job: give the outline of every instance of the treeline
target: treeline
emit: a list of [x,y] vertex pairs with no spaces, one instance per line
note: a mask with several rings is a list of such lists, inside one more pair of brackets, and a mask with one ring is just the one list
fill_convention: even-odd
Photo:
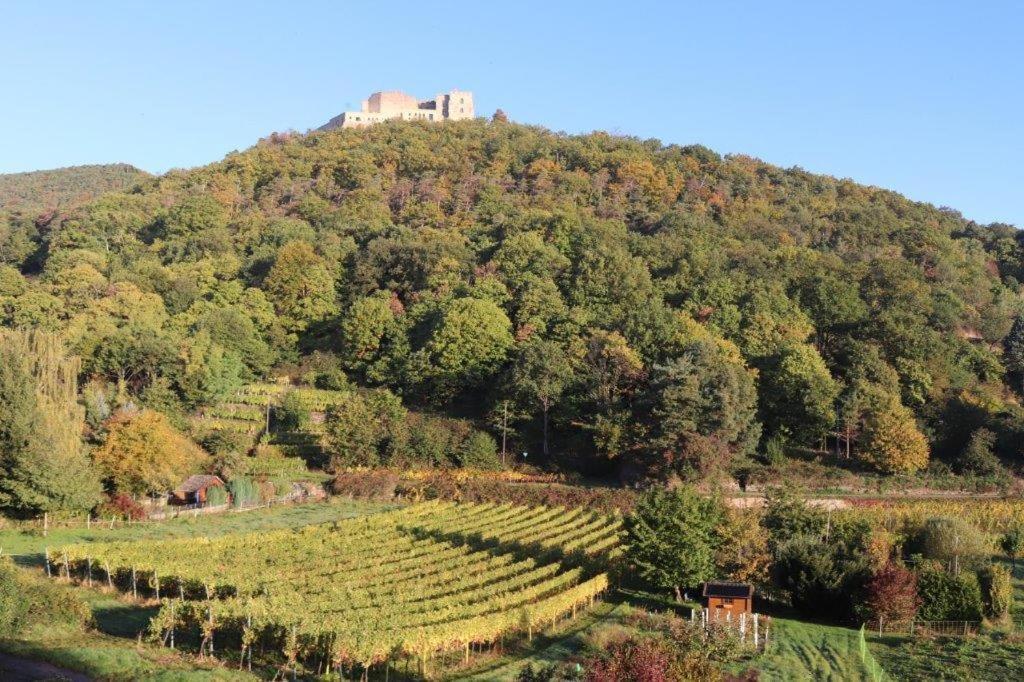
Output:
[[[710,475],[759,455],[769,459],[794,448],[826,446],[883,472],[916,472],[934,461],[960,472],[994,475],[1019,461],[1024,420],[1018,401],[1024,369],[1024,322],[1020,322],[1021,240],[1009,227],[975,225],[951,211],[912,202],[890,192],[708,150],[602,134],[570,136],[503,122],[474,121],[438,126],[399,123],[306,135],[276,135],[210,166],[146,181],[128,193],[104,195],[40,227],[11,221],[0,235],[0,314],[5,326],[59,331],[82,360],[83,390],[92,425],[128,402],[163,412],[173,421],[189,410],[220,400],[248,380],[281,374],[392,392],[408,408],[475,421],[522,458],[581,472],[630,478]],[[374,464],[388,448],[378,445],[342,454],[348,464]]]
[[0,211],[18,212],[32,219],[49,210],[66,208],[89,200],[106,193],[131,189],[138,182],[150,176],[146,173],[128,164],[106,164],[102,165],[85,165],[58,169],[8,174],[0,174]]

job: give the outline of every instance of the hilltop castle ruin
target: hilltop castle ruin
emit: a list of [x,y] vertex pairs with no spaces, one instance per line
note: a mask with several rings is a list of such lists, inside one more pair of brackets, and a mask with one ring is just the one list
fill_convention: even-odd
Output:
[[375,92],[367,99],[362,101],[360,111],[344,112],[331,120],[319,130],[328,130],[339,128],[364,127],[392,119],[405,120],[438,121],[471,119],[474,115],[473,94],[467,91],[453,90],[446,93],[439,94],[432,100],[419,101],[415,97],[399,91],[389,91]]

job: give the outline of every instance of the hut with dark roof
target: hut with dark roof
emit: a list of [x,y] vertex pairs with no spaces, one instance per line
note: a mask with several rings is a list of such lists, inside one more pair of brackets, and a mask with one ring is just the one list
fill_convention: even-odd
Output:
[[207,497],[207,491],[213,487],[222,487],[226,484],[221,478],[215,475],[192,475],[172,492],[172,504],[205,504]]
[[731,619],[736,620],[741,613],[752,613],[753,603],[753,588],[751,584],[735,582],[719,581],[717,582],[705,582],[703,592],[704,607],[708,610],[708,619],[713,621]]

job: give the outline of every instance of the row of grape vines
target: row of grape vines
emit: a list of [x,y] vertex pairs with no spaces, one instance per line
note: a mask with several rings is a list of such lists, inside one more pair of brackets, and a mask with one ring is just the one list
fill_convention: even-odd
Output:
[[318,670],[353,664],[367,668],[377,663],[412,658],[421,665],[440,652],[465,651],[512,636],[528,635],[587,605],[608,588],[605,562],[617,552],[621,520],[583,510],[487,503],[472,504],[432,501],[369,516],[302,528],[194,539],[71,545],[53,555],[54,570],[65,577],[98,582],[163,602],[151,625],[154,634],[170,645],[192,643],[204,652],[229,651],[241,662],[258,650],[260,657]]

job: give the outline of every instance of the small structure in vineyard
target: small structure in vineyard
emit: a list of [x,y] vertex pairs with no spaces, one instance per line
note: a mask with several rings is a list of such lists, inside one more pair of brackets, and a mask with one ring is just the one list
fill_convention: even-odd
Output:
[[709,620],[715,621],[729,619],[736,620],[741,613],[752,614],[753,600],[753,589],[752,585],[745,583],[721,581],[705,583],[703,591],[704,606],[707,610]]
[[221,478],[215,475],[192,475],[171,493],[171,503],[180,505],[189,504],[206,504],[208,489],[215,487],[224,487],[225,483]]

